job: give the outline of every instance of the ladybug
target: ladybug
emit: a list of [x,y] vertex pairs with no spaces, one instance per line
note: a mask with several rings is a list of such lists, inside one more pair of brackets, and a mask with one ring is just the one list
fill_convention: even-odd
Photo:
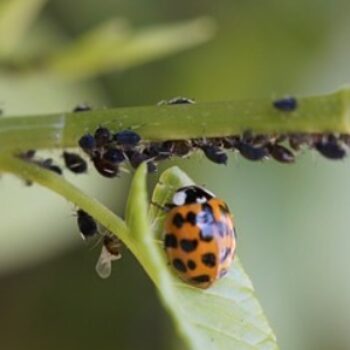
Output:
[[233,218],[226,203],[208,191],[198,186],[194,186],[181,187],[176,191],[172,199],[172,203],[166,205],[168,211],[165,223],[164,247],[169,261],[176,271],[182,280],[195,286],[204,289],[209,287],[218,279],[222,277],[227,273],[233,259],[236,247],[236,238]]

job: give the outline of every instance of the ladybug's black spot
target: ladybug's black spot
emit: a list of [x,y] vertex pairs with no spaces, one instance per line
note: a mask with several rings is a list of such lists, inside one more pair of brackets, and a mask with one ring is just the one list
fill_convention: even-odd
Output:
[[216,258],[215,254],[211,253],[207,253],[202,255],[201,260],[205,266],[206,265],[208,267],[215,267],[216,263]]
[[183,272],[183,273],[187,271],[187,269],[185,265],[182,260],[178,259],[174,259],[173,262],[173,264],[174,268],[181,272]]
[[226,203],[223,205],[222,206],[220,203],[219,208],[222,214],[228,214],[230,212],[228,207]]
[[178,244],[176,236],[173,234],[169,233],[165,235],[164,244],[165,248],[177,248]]
[[228,257],[231,253],[231,249],[230,248],[226,248],[224,252],[221,257],[220,262],[223,263]]
[[194,226],[196,225],[196,217],[197,217],[195,213],[191,211],[189,212],[188,213],[186,217],[186,221],[190,223]]
[[197,265],[196,264],[193,260],[188,260],[187,265],[190,270],[192,270],[196,269]]
[[183,225],[185,221],[181,214],[180,213],[176,213],[174,216],[172,221],[174,225],[178,228],[181,228]]
[[211,212],[212,214],[212,209],[211,205],[206,202],[207,203],[203,203],[202,206],[202,210],[206,212]]
[[198,244],[198,240],[194,239],[194,240],[193,240],[184,239],[180,240],[180,245],[183,251],[187,252],[191,252],[195,250],[197,248]]
[[194,282],[197,283],[205,283],[210,281],[210,276],[208,275],[200,275],[196,276],[190,279]]
[[228,272],[228,270],[224,268],[222,269],[221,269],[219,274],[219,278],[221,278],[227,274]]

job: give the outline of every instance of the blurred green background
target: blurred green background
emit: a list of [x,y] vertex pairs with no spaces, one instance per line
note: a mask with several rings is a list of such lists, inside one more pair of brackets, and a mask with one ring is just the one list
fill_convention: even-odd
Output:
[[[211,1],[109,0],[50,0],[45,4],[18,47],[10,55],[4,54],[0,72],[0,107],[8,114],[31,114],[71,110],[78,103],[87,102],[97,107],[153,104],[162,99],[180,95],[192,97],[199,101],[223,100],[247,97],[316,94],[331,91],[350,81],[350,21],[350,2],[343,0],[326,1],[228,0]],[[213,165],[200,156],[178,162],[197,183],[205,185],[228,202],[236,217],[239,240],[239,255],[256,288],[258,296],[283,349],[340,350],[350,348],[350,287],[349,256],[350,234],[350,161],[335,162],[327,161],[314,153],[309,152],[299,157],[295,165],[286,166],[269,161],[255,165],[233,154],[227,167]],[[135,260],[125,250],[123,259],[113,266],[113,276],[107,281],[100,280],[93,270],[100,250],[89,247],[81,241],[75,224],[74,207],[54,194],[37,186],[27,187],[19,180],[7,175],[1,178],[0,269],[0,348],[8,350],[45,348],[50,349],[167,349],[177,341],[172,324],[160,305],[154,288]],[[140,33],[150,26],[194,19],[201,16],[209,16],[215,21],[217,29],[214,37],[206,43],[148,63],[72,81],[40,72],[12,71],[10,63],[54,51],[56,43],[73,41],[83,33],[114,17],[126,19]],[[121,179],[107,180],[91,172],[88,177],[67,175],[71,181],[122,214],[130,176],[124,175]],[[11,22],[14,28],[20,23]]]

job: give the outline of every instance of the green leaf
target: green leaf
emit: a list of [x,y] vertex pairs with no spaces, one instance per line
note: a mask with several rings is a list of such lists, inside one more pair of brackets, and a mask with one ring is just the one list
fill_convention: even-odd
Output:
[[168,25],[161,25],[136,31],[130,28],[127,21],[119,19],[113,19],[103,23],[89,32],[84,34],[70,45],[62,48],[46,62],[46,66],[49,71],[69,79],[76,79],[89,78],[98,74],[109,72],[115,70],[124,70],[132,66],[141,64],[161,58],[179,51],[187,49],[207,41],[213,36],[215,27],[213,21],[208,18],[199,18],[190,21]]
[[[152,202],[157,203],[157,207],[151,206],[149,216],[145,215],[147,209],[146,172],[145,165],[137,170],[132,183],[127,212],[127,220],[131,233],[137,240],[137,248],[133,251],[158,288],[159,294],[164,305],[173,319],[181,336],[190,349],[278,349],[275,337],[254,294],[254,290],[237,257],[228,275],[207,290],[198,289],[182,282],[175,276],[167,263],[159,237],[162,231],[164,214],[158,205],[162,206],[170,200],[172,194],[177,187],[187,185],[193,182],[179,168],[175,167],[169,169],[163,173],[152,197]],[[151,227],[148,220],[152,220]]]
[[0,56],[6,56],[12,53],[12,52],[18,45],[28,30],[29,27],[32,23],[47,0],[3,0],[0,6]]

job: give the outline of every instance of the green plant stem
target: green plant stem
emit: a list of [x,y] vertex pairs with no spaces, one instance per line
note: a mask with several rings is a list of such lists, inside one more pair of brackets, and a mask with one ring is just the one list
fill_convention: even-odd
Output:
[[[51,190],[90,214],[102,225],[117,236],[134,255],[140,262],[154,283],[159,284],[158,276],[152,259],[149,258],[149,253],[145,247],[144,240],[149,240],[152,236],[150,232],[143,232],[143,237],[133,236],[125,222],[101,203],[90,197],[60,176],[37,165],[9,155],[0,155],[0,172],[8,172],[13,174],[26,180],[30,180]],[[139,205],[147,205],[145,181],[147,171],[144,163],[143,166],[143,174],[144,179],[139,180],[134,189],[137,192],[140,190],[143,194],[142,201],[137,197],[141,194],[134,193],[137,199],[133,206],[137,215],[143,215],[143,220],[147,220],[147,210],[140,210]],[[132,232],[139,221],[136,217],[132,222],[131,230]],[[140,183],[145,187],[140,189],[138,185]]]
[[29,162],[24,161],[10,155],[0,155],[0,172],[10,172],[26,180],[30,180],[47,188],[55,192],[76,205],[79,209],[80,207],[94,217],[99,223],[118,236],[130,249],[134,250],[134,241],[130,235],[126,223],[106,207],[96,200],[90,197],[81,191],[76,187],[64,179],[63,177]]
[[13,152],[28,149],[76,147],[78,139],[86,132],[92,132],[100,125],[104,125],[115,131],[127,128],[135,129],[145,140],[159,141],[173,139],[184,139],[204,137],[221,137],[238,134],[248,130],[258,133],[265,133],[269,134],[295,132],[319,133],[326,132],[350,133],[350,89],[345,88],[327,95],[299,98],[297,110],[292,112],[282,112],[275,109],[272,104],[272,99],[248,100],[208,103],[199,103],[192,105],[155,106],[122,108],[99,110],[82,113],[65,113],[37,116],[7,117],[0,119],[0,149]]

